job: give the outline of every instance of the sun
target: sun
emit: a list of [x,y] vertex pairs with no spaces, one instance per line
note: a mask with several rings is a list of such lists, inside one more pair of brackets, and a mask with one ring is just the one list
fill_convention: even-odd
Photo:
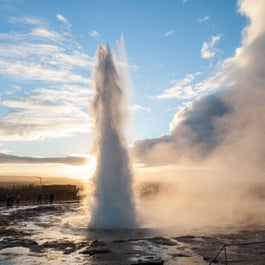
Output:
[[74,166],[64,165],[62,169],[63,173],[65,173],[68,175],[69,175],[74,178],[81,180],[89,180],[93,175],[96,169],[96,157],[89,155],[88,158],[88,162],[84,165],[78,166]]

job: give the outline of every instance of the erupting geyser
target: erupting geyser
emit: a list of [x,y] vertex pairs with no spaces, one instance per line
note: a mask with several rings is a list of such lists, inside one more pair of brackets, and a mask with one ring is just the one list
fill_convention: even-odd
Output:
[[95,97],[93,102],[93,106],[95,122],[95,149],[97,157],[97,168],[95,174],[95,185],[94,204],[90,226],[94,228],[132,228],[136,225],[132,189],[132,176],[125,138],[123,134],[124,125],[126,118],[126,107],[124,103],[123,94],[121,87],[121,81],[115,66],[112,53],[110,49],[101,45],[98,49],[97,54],[97,60],[94,72]]

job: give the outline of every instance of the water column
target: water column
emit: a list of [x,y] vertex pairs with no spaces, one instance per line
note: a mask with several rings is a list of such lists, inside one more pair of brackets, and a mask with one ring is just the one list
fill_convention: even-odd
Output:
[[134,228],[136,223],[132,189],[132,175],[129,158],[127,150],[127,145],[124,135],[124,128],[127,112],[123,97],[123,91],[120,85],[120,78],[118,74],[114,63],[112,51],[107,47],[101,45],[98,49],[97,54],[97,59],[94,71],[94,79],[95,95],[93,103],[93,107],[95,123],[95,141],[94,146],[97,158],[97,169],[94,177],[95,185],[94,204],[90,226],[94,228],[108,228],[112,229],[121,228]]

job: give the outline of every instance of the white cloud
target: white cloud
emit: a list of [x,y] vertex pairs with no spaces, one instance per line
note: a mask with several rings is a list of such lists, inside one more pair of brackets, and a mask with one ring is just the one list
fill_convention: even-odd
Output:
[[205,16],[201,18],[200,17],[197,21],[200,23],[203,23],[210,19],[210,16],[208,15],[206,16]]
[[63,40],[63,36],[53,31],[49,31],[48,29],[42,27],[38,27],[33,29],[29,32],[23,34],[12,31],[8,33],[0,33],[0,39],[4,41],[4,42],[13,41],[34,41],[32,40],[38,41],[45,40],[49,41],[58,42]]
[[43,21],[38,18],[34,17],[12,17],[9,19],[9,23],[20,23],[34,25],[42,25],[44,24]]
[[215,47],[221,38],[221,34],[213,36],[212,36],[210,41],[208,42],[204,42],[201,51],[201,57],[204,58],[211,58],[215,56],[216,55],[216,51]]
[[200,92],[202,95],[205,91],[206,95],[207,93],[215,91],[218,88],[223,88],[228,86],[231,84],[227,78],[228,69],[224,69],[226,68],[224,66],[223,69],[215,74],[215,75],[208,78],[209,79],[204,79],[204,80],[198,83],[196,83],[195,88],[196,91],[200,91]]
[[56,102],[60,102],[63,104],[68,104],[75,105],[78,107],[86,108],[88,104],[88,100],[93,96],[93,91],[86,86],[76,85],[62,85],[58,86],[53,86],[49,88],[37,88],[35,91],[34,95],[30,96],[36,101],[50,102],[50,104],[56,104]]
[[203,74],[201,72],[191,73],[193,74],[188,74],[180,80],[176,80],[174,79],[168,82],[173,86],[169,88],[164,90],[161,94],[156,96],[156,98],[161,99],[167,99],[174,98],[185,99],[196,98],[207,94],[212,93],[218,89],[230,86],[234,83],[228,78],[228,74],[233,70],[235,66],[235,62],[230,58],[226,59],[228,60],[223,61],[215,75],[209,77],[209,78],[199,81],[195,78]]
[[133,105],[129,107],[130,109],[131,110],[136,112],[137,111],[143,111],[150,112],[151,111],[150,108],[145,107],[141,105],[136,104],[134,105]]
[[95,30],[91,31],[90,31],[89,35],[90,33],[90,37],[91,35],[93,38],[97,38],[96,39],[100,37],[100,34]]
[[1,75],[6,75],[13,79],[22,80],[37,80],[49,83],[50,82],[58,82],[63,83],[67,82],[78,83],[90,83],[90,79],[89,79],[78,74],[72,73],[70,71],[66,71],[66,69],[62,69],[58,70],[43,66],[44,65],[39,65],[35,63],[19,62],[14,62],[2,60],[0,58],[0,67]]
[[174,34],[174,29],[172,29],[168,31],[163,35],[166,37],[168,37]]
[[[87,76],[82,76],[75,70],[81,68],[87,69],[93,64],[93,60],[87,55],[82,53],[76,49],[66,50],[63,46],[51,44],[46,44],[42,42],[37,43],[25,42],[22,41],[18,43],[14,40],[11,42],[4,44],[0,44],[0,60],[1,64],[0,67],[1,71],[0,74],[4,75],[13,79],[26,80],[40,80],[46,82],[76,82],[89,83],[89,80]],[[23,35],[20,39],[24,39]]]
[[46,38],[51,40],[55,40],[55,41],[59,39],[60,37],[60,35],[58,33],[50,31],[44,28],[36,28],[32,30],[31,35],[35,37]]
[[[36,18],[21,17],[23,18],[13,18],[9,23],[24,23],[29,30],[24,33],[18,32],[14,30],[7,33],[0,33],[0,76],[10,80],[10,85],[3,89],[2,97],[0,104],[8,110],[0,119],[0,137],[3,141],[28,140],[38,139],[48,137],[66,136],[78,132],[89,132],[92,123],[88,115],[88,103],[91,96],[89,72],[94,62],[93,58],[85,54],[70,32],[62,33],[52,28],[48,27]],[[65,26],[67,22],[63,16],[56,16]],[[19,80],[19,93],[13,89]]]
[[92,91],[85,87],[68,85],[70,86],[59,86],[47,88],[39,88],[29,92],[20,97],[17,97],[13,99],[3,100],[2,105],[6,107],[10,110],[0,121],[0,135],[2,140],[18,140],[22,138],[27,140],[38,139],[48,137],[54,137],[65,136],[77,132],[88,132],[93,125],[88,114],[88,102],[92,95]]
[[129,64],[129,68],[131,68],[134,72],[135,70],[135,72],[139,70],[139,66],[135,64],[131,64],[130,66]]
[[194,97],[198,95],[200,91],[196,91],[193,84],[191,83],[195,80],[196,76],[198,76],[202,74],[199,72],[195,73],[186,75],[183,79],[179,80],[172,80],[171,83],[174,82],[174,86],[170,88],[164,90],[163,93],[157,96],[155,97],[159,99],[179,98],[185,99]]
[[57,13],[56,18],[65,25],[68,30],[70,30],[70,29],[72,26],[68,20],[68,19],[63,16],[64,15],[58,14]]

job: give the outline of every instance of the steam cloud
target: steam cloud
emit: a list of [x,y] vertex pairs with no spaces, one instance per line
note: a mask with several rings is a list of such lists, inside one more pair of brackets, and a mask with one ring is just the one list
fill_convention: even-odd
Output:
[[[265,2],[261,0],[255,1],[255,9],[252,2],[248,0],[243,0],[239,2],[239,11],[249,17],[251,23],[243,30],[243,36],[242,47],[238,48],[234,57],[226,60],[223,65],[222,72],[217,74],[224,76],[225,84],[220,83],[220,88],[225,87],[225,89],[220,89],[217,93],[199,98],[187,107],[176,113],[171,125],[172,129],[171,134],[159,138],[146,140],[137,142],[134,147],[135,152],[141,160],[147,163],[157,163],[166,164],[171,163],[178,164],[183,161],[190,162],[211,162],[221,157],[226,162],[234,166],[238,162],[241,166],[245,165],[255,168],[260,168],[264,169],[265,147],[264,137],[265,125],[265,119],[263,114],[265,110],[265,61],[261,59],[265,57],[265,24],[263,15],[260,10],[265,10]],[[161,156],[161,151],[170,155]],[[230,157],[233,161],[229,161]]]
[[123,76],[119,77],[114,64],[113,55],[109,47],[99,46],[97,53],[97,59],[94,76],[95,84],[95,96],[93,104],[96,131],[95,140],[95,150],[97,157],[97,167],[95,175],[95,203],[92,215],[90,226],[94,228],[131,228],[135,226],[135,216],[132,192],[131,184],[132,180],[132,174],[130,168],[129,159],[125,139],[123,133],[123,127],[126,120],[126,108],[124,102],[123,90],[121,88],[123,81]]
[[[176,186],[163,184],[156,196],[143,207],[149,218],[156,218],[160,224],[174,225],[179,224],[185,225],[189,223],[194,225],[203,224],[218,224],[226,221],[230,223],[239,222],[247,223],[264,221],[264,215],[260,211],[264,202],[265,188],[264,184],[265,154],[265,143],[264,139],[265,125],[265,60],[265,22],[264,18],[265,0],[239,0],[238,4],[239,12],[249,17],[249,23],[242,33],[242,46],[236,50],[235,56],[224,61],[221,72],[217,72],[216,79],[221,76],[224,82],[219,83],[220,90],[213,94],[201,97],[175,114],[171,126],[171,133],[158,138],[144,140],[136,142],[132,151],[139,162],[145,163],[146,167],[139,170],[141,174],[149,173],[154,175],[161,180],[171,175],[176,182]],[[178,216],[176,219],[171,216]]]

